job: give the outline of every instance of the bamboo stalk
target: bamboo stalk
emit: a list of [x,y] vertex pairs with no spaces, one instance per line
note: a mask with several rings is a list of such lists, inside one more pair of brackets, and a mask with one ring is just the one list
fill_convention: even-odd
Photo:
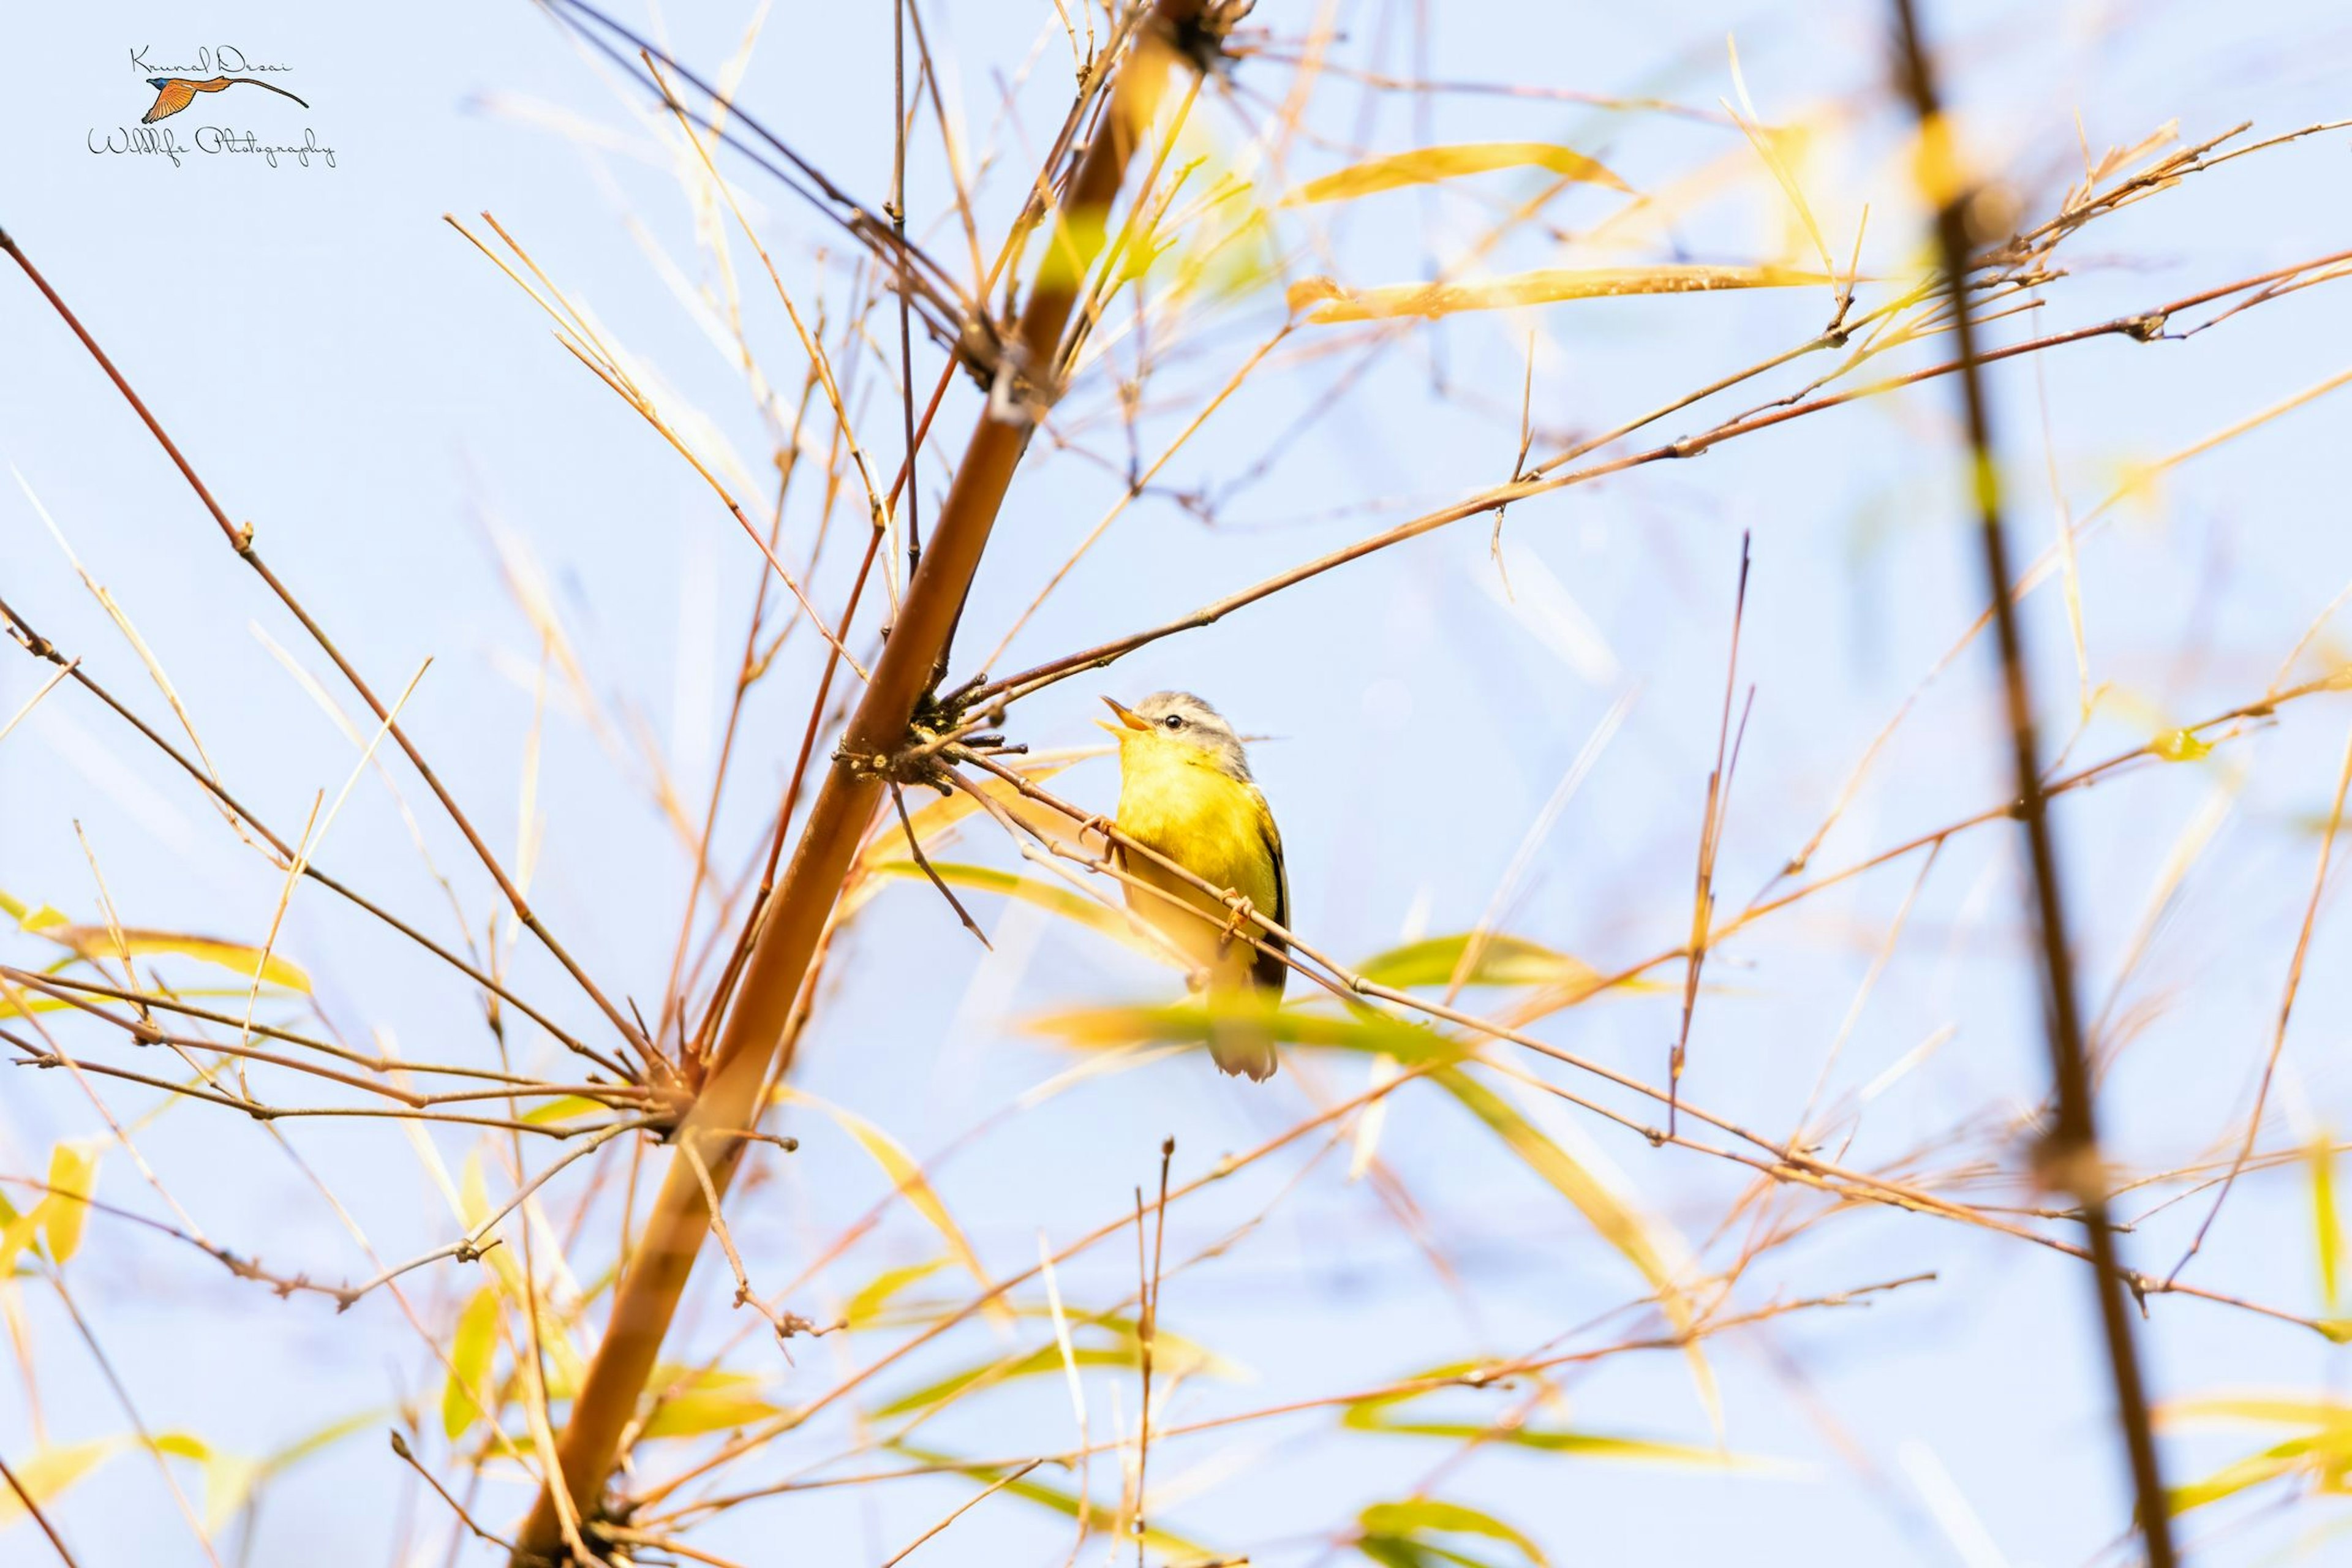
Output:
[[[945,662],[956,622],[1016,466],[1033,434],[1027,416],[1009,422],[982,412],[866,689],[820,789],[780,888],[763,914],[704,1088],[676,1142],[704,1139],[710,1193],[723,1196],[747,1142],[736,1134],[757,1121],[760,1092],[783,1044],[792,1011],[864,831],[879,805],[886,781],[871,763],[901,749],[916,706]],[[582,1518],[591,1518],[712,1219],[702,1172],[674,1153],[641,1243],[617,1289],[610,1319],[556,1449],[563,1484]],[[1054,245],[1074,266],[1048,267],[1026,301],[1019,324],[1016,367],[1036,376],[1054,367],[1079,285],[1102,246],[1107,212],[1178,51],[1171,38],[1198,16],[1199,0],[1159,0],[1113,85],[1111,107],[1064,192]],[[543,1489],[518,1541],[517,1564],[555,1556],[562,1541],[552,1487]]]
[[2136,1521],[2147,1568],[2173,1568],[2179,1560],[2170,1528],[2171,1502],[2164,1486],[2146,1381],[2136,1345],[2126,1284],[2108,1205],[2110,1183],[2099,1152],[2095,1085],[2079,1009],[2063,886],[2042,768],[2022,627],[2008,587],[2012,578],[1982,358],[1964,296],[1969,252],[1968,209],[1973,192],[1961,175],[1914,0],[1894,0],[1901,74],[1927,149],[1921,163],[1948,188],[1930,188],[1945,285],[1952,300],[1973,495],[1994,624],[2017,791],[2015,813],[2024,826],[2032,874],[2032,916],[2041,950],[2041,974],[2056,1102],[2056,1116],[2036,1156],[2043,1181],[2078,1199],[2093,1271],[2093,1286],[2116,1403],[2116,1415],[2137,1500]]

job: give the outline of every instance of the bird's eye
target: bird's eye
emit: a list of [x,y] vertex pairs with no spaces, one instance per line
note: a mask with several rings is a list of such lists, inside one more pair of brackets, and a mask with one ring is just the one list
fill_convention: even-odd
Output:
[[1181,715],[1171,713],[1166,717],[1164,721],[1165,727],[1171,731],[1181,730],[1184,725],[1184,721]]

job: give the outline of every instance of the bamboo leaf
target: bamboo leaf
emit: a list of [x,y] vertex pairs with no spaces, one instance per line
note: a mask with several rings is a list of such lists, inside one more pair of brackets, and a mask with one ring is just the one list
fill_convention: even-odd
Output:
[[445,1436],[455,1442],[483,1413],[470,1390],[488,1387],[497,1341],[499,1297],[496,1287],[487,1285],[470,1299],[461,1313],[450,1353],[450,1369],[445,1385],[441,1409]]
[[201,1464],[208,1462],[215,1457],[208,1444],[192,1434],[182,1432],[167,1432],[155,1436],[153,1447],[157,1452],[193,1460]]
[[1313,277],[1293,283],[1286,297],[1290,310],[1313,325],[1411,317],[1434,319],[1466,311],[1523,308],[1584,299],[1820,285],[1832,281],[1826,275],[1772,266],[1714,266],[1671,264],[1642,268],[1582,269],[1545,268],[1494,279],[1381,286],[1359,291],[1348,289],[1328,278]]
[[[1486,934],[1474,965],[1463,984],[1504,986],[1584,984],[1597,990],[1601,977],[1582,961],[1523,939],[1499,933]],[[1381,952],[1359,964],[1358,973],[1370,981],[1399,988],[1447,985],[1453,984],[1457,967],[1477,933],[1466,932],[1429,938]]]
[[1758,1470],[1770,1468],[1769,1462],[1728,1453],[1712,1447],[1570,1430],[1501,1426],[1479,1423],[1371,1421],[1346,1422],[1354,1429],[1393,1435],[1514,1446],[1548,1453],[1570,1454],[1591,1458],[1723,1469]]
[[850,1297],[843,1310],[843,1321],[852,1330],[866,1327],[877,1320],[887,1304],[905,1288],[931,1275],[954,1260],[945,1255],[924,1261],[883,1271]]
[[310,976],[300,967],[274,952],[265,956],[259,947],[208,937],[142,928],[123,928],[119,943],[115,932],[105,927],[65,924],[45,927],[40,933],[68,947],[87,961],[122,957],[126,948],[130,956],[176,955],[224,968],[249,978],[258,970],[262,981],[308,994],[313,987]]
[[78,1249],[88,1213],[88,1201],[93,1189],[98,1160],[95,1149],[63,1141],[52,1149],[48,1175],[50,1193],[37,1206],[50,1260],[62,1266]]
[[657,1387],[674,1387],[682,1376],[686,1385],[663,1399],[645,1424],[640,1435],[646,1438],[682,1437],[738,1429],[780,1413],[782,1407],[756,1392],[763,1384],[756,1374],[704,1369],[688,1373],[685,1368],[657,1369],[651,1383]]
[[15,1273],[18,1257],[26,1248],[34,1246],[41,1233],[46,1217],[41,1202],[21,1214],[11,1214],[0,1222],[0,1279]]
[[207,1531],[222,1529],[249,1500],[268,1471],[266,1462],[240,1455],[213,1453],[203,1460],[203,1515]]
[[2309,1152],[2316,1258],[2321,1279],[2323,1301],[2330,1318],[2339,1314],[2342,1249],[2342,1236],[2333,1183],[2333,1148],[2324,1129],[2313,1138]]
[[[1050,1343],[1029,1352],[987,1361],[940,1378],[887,1403],[870,1413],[876,1419],[886,1418],[932,1406],[983,1382],[992,1384],[1063,1371],[1059,1347]],[[1131,1350],[1087,1347],[1074,1349],[1073,1357],[1080,1366],[1130,1368],[1137,1363]]]
[[[780,1084],[772,1091],[774,1100],[816,1110],[833,1120],[880,1166],[898,1194],[940,1233],[953,1258],[984,1287],[994,1285],[967,1237],[909,1152],[886,1131],[863,1117],[793,1087]],[[1000,1321],[1010,1321],[1010,1315],[1001,1301],[992,1301],[989,1315]]]
[[[1029,1479],[1012,1481],[1003,1489],[1007,1494],[1041,1505],[1075,1521],[1083,1517],[1088,1530],[1109,1531],[1119,1524],[1118,1510]],[[888,1443],[889,1449],[920,1464],[950,1466],[973,1479],[993,1484],[1011,1468],[960,1461],[951,1456],[898,1442]],[[1207,1549],[1196,1542],[1149,1525],[1138,1534],[1144,1546],[1163,1552],[1181,1552],[1195,1556],[1211,1555]]]
[[2302,1426],[2352,1431],[2352,1405],[2300,1395],[2234,1394],[2168,1400],[2158,1413],[2166,1425],[2223,1423]]
[[1461,1557],[1420,1538],[1431,1534],[1473,1535],[1505,1542],[1517,1551],[1528,1563],[1546,1568],[1549,1561],[1539,1547],[1521,1531],[1488,1513],[1466,1505],[1432,1499],[1375,1503],[1363,1510],[1358,1521],[1367,1539],[1391,1540],[1441,1552],[1457,1562]]
[[2188,729],[2174,729],[2158,733],[2149,743],[2149,752],[2159,759],[2170,762],[2190,762],[2203,759],[2210,754],[2213,746]]
[[520,1121],[536,1125],[561,1122],[583,1116],[597,1114],[610,1109],[604,1103],[579,1096],[565,1095],[551,1098],[523,1112]]
[[[936,1405],[975,1385],[1059,1373],[1064,1369],[1058,1343],[1049,1342],[1033,1351],[993,1358],[965,1368],[903,1395],[872,1413],[877,1418],[901,1415]],[[1152,1344],[1155,1370],[1172,1375],[1205,1374],[1225,1379],[1238,1378],[1241,1369],[1192,1342],[1157,1328]],[[1132,1368],[1139,1363],[1139,1336],[1135,1323],[1105,1315],[1073,1325],[1105,1330],[1118,1342],[1110,1347],[1077,1347],[1073,1357],[1082,1366]]]
[[2304,1437],[2289,1440],[2265,1451],[2237,1460],[2197,1481],[2167,1489],[2167,1505],[2175,1517],[2305,1468],[2318,1439]]
[[[1127,1005],[1062,1011],[1029,1019],[1027,1027],[1075,1046],[1102,1047],[1139,1044],[1205,1044],[1215,1018],[1212,1008],[1197,997],[1175,1004],[1150,1005]],[[1289,1007],[1276,1014],[1267,1026],[1280,1043],[1391,1055],[1411,1063],[1456,1059],[1464,1053],[1460,1045],[1433,1030],[1370,1011],[1348,1016]]]
[[[1513,1107],[1456,1067],[1433,1071],[1430,1078],[1490,1128],[1521,1160],[1571,1203],[1601,1236],[1646,1279],[1657,1292],[1660,1309],[1678,1333],[1693,1334],[1696,1321],[1685,1293],[1648,1222]],[[1713,1417],[1720,1411],[1716,1382],[1699,1340],[1694,1336],[1684,1348],[1703,1402]]]
[[[932,861],[932,869],[950,886],[1019,899],[1163,963],[1171,962],[1163,948],[1138,931],[1126,911],[1066,887],[993,868],[964,863]],[[921,868],[909,859],[877,862],[870,868],[871,875],[927,879]]]
[[205,1463],[205,1512],[207,1530],[216,1530],[247,1504],[260,1485],[347,1437],[379,1426],[390,1413],[382,1408],[370,1408],[338,1420],[258,1460],[215,1452]]
[[[46,1508],[87,1474],[129,1445],[133,1439],[121,1435],[77,1444],[42,1448],[10,1465],[20,1484],[37,1505]],[[24,1506],[13,1489],[0,1487],[0,1529],[5,1529],[25,1517]]]
[[1430,146],[1370,159],[1307,183],[1283,198],[1284,205],[1346,200],[1381,192],[1504,169],[1537,167],[1565,178],[1630,193],[1631,187],[1597,161],[1565,147],[1538,142],[1487,142]]

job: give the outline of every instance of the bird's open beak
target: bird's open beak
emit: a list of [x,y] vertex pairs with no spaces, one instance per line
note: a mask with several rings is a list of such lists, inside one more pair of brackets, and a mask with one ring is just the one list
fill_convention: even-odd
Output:
[[1101,699],[1112,710],[1118,721],[1117,724],[1096,721],[1097,726],[1115,735],[1119,735],[1125,731],[1147,731],[1150,727],[1149,722],[1113,699],[1106,696]]

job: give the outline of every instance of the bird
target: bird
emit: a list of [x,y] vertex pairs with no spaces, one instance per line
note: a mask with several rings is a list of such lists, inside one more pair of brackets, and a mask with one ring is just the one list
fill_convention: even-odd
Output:
[[154,103],[142,118],[142,124],[151,124],[177,113],[188,107],[198,93],[216,93],[240,83],[260,86],[291,99],[307,110],[310,106],[297,95],[268,82],[255,78],[221,76],[203,80],[181,78],[148,78],[148,85],[159,90]]
[[[1249,917],[1260,913],[1286,929],[1291,912],[1281,839],[1270,806],[1251,775],[1244,746],[1229,723],[1207,702],[1187,691],[1163,690],[1145,698],[1132,709],[1105,696],[1117,722],[1096,721],[1118,739],[1123,780],[1115,819],[1121,837],[1166,857],[1228,896],[1222,900],[1181,880],[1149,858],[1114,845],[1115,861],[1134,879],[1213,917],[1217,923],[1184,915],[1154,893],[1129,882],[1126,896],[1130,910],[1151,923],[1207,973],[1211,1058],[1222,1071],[1263,1082],[1276,1071],[1277,1057],[1271,1018],[1249,1016],[1277,1007],[1286,982],[1286,943]],[[1262,939],[1273,952],[1263,951],[1244,938]]]

